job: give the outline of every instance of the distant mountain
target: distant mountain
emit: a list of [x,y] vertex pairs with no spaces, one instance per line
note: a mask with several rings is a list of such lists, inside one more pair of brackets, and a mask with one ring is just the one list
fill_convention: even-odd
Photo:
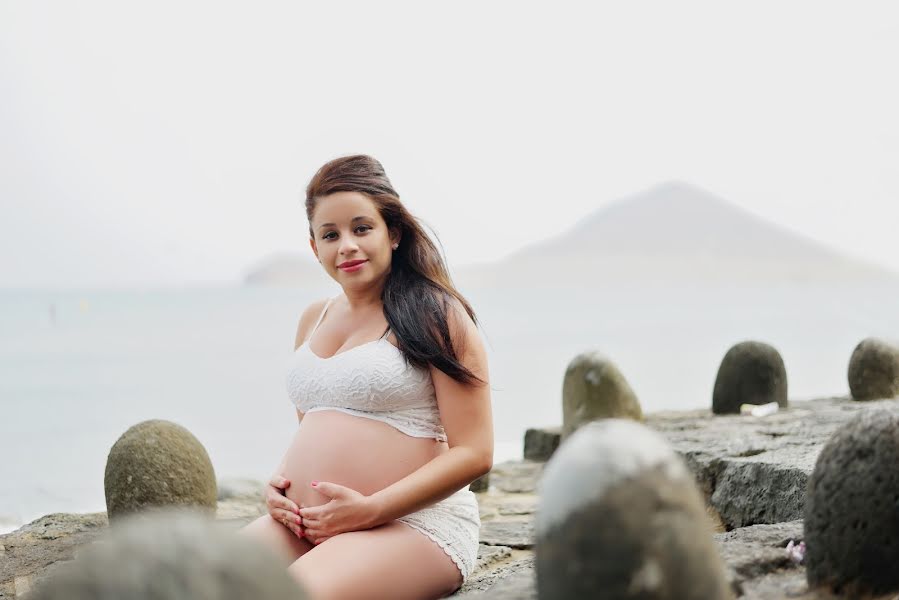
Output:
[[752,281],[828,281],[897,278],[895,274],[880,267],[847,257],[828,247],[756,216],[729,202],[695,186],[679,182],[669,182],[613,203],[588,215],[563,234],[527,247],[498,262],[458,269],[454,277],[463,285],[506,285],[533,281],[544,284],[575,283],[588,285],[610,281],[691,281],[701,280]]
[[332,281],[317,262],[302,257],[298,255],[280,254],[267,257],[248,269],[244,276],[244,283],[251,285],[321,286]]

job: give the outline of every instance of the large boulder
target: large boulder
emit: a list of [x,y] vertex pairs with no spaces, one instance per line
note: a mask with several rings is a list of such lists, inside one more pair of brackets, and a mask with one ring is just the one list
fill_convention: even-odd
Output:
[[754,341],[745,341],[735,345],[728,350],[721,362],[714,385],[712,407],[714,414],[728,414],[739,413],[741,404],[761,405],[776,402],[782,408],[787,408],[787,378],[784,363],[778,351],[770,345]]
[[854,350],[849,361],[848,374],[848,381],[852,399],[861,401],[888,398],[899,396],[899,348],[879,339],[873,338],[868,338],[861,341]]
[[899,591],[899,492],[899,416],[894,411],[872,410],[863,412],[836,431],[821,451],[809,481],[805,507],[804,531],[807,550],[806,574],[810,586],[827,586],[848,597]]
[[642,421],[643,415],[639,401],[626,380],[619,370],[608,358],[597,352],[586,352],[575,357],[568,365],[563,382],[563,417],[562,436],[563,440],[585,423],[604,418],[628,418]]
[[115,442],[108,455],[104,481],[107,511],[111,522],[118,517],[149,508],[172,506],[186,506],[215,511],[217,494],[215,474],[207,452],[199,441],[185,428],[166,420],[148,420],[132,426]]
[[587,598],[658,600],[667,599],[714,600],[732,597],[725,570],[714,545],[702,498],[687,467],[659,434],[636,422],[624,419],[607,419],[585,425],[563,442],[547,465],[539,485],[540,498],[536,520],[536,568],[538,595],[542,598],[576,599]]
[[110,600],[124,598],[131,600],[240,600],[250,598],[262,600],[301,599],[307,596],[270,551],[214,523],[198,513],[162,511],[125,518],[103,538],[80,551],[74,561],[62,565],[34,588],[28,597],[32,600]]

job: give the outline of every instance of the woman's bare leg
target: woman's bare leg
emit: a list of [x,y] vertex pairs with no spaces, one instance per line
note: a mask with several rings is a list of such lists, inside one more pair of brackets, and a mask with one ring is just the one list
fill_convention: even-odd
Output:
[[290,530],[282,524],[274,520],[269,514],[260,517],[238,531],[238,533],[256,541],[260,544],[272,550],[278,557],[283,559],[285,566],[290,565],[314,547],[309,541],[299,538]]
[[350,600],[361,599],[420,600],[430,598],[442,598],[457,589],[461,583],[462,576],[452,559],[432,540],[420,532],[398,521],[394,521],[372,529],[345,533],[330,538],[296,560],[288,570],[308,592],[313,600]]

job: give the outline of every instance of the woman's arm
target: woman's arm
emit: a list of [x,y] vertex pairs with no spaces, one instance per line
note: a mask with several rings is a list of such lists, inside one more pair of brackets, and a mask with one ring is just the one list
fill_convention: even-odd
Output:
[[462,363],[485,383],[466,385],[458,382],[436,368],[430,368],[441,418],[446,432],[449,450],[393,484],[368,497],[372,505],[372,527],[385,523],[423,508],[451,495],[491,469],[493,458],[493,425],[486,352],[475,324],[460,305],[453,305],[448,312],[451,339],[455,350]]

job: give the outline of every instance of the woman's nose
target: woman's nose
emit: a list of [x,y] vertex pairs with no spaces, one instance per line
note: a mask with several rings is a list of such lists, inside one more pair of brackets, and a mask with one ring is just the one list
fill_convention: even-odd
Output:
[[358,251],[358,247],[354,240],[349,236],[345,236],[341,238],[341,242],[339,250],[340,254],[346,254]]

